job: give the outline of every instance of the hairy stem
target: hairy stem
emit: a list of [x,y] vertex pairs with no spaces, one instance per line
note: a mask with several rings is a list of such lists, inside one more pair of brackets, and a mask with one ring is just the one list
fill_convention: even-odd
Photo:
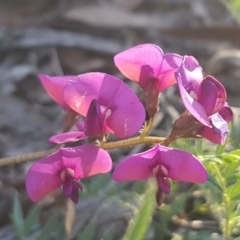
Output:
[[132,147],[139,144],[154,144],[163,143],[163,142],[165,138],[159,137],[140,137],[142,136],[138,137],[127,139],[116,141],[115,142],[99,143],[97,146],[102,148],[106,150],[116,149],[117,148]]
[[[97,146],[102,148],[106,150],[109,150],[118,148],[131,147],[140,144],[154,144],[163,143],[163,142],[165,138],[157,137],[135,137],[133,138],[110,142],[102,142],[96,145]],[[45,157],[53,153],[58,150],[61,146],[62,145],[59,145],[49,150],[43,151],[34,152],[18,156],[9,157],[3,158],[0,159],[0,167],[15,164],[22,163],[24,162],[37,160]]]
[[44,151],[42,151],[34,152],[22,155],[10,157],[2,158],[0,160],[0,167],[21,163],[29,161],[31,161],[43,158],[49,155],[57,150],[57,148],[52,148],[52,149]]
[[142,138],[146,136],[152,128],[153,126],[154,121],[154,117],[151,117],[149,120],[148,124],[147,125],[144,129],[140,136],[141,138],[142,136]]

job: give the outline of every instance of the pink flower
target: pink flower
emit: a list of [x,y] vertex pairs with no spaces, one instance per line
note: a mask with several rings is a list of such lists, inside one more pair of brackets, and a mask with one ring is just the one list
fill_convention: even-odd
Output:
[[163,91],[172,85],[176,83],[174,73],[178,68],[181,64],[183,58],[179,55],[170,53],[164,54],[161,48],[153,44],[142,44],[129,49],[122,52],[118,54],[114,57],[114,61],[119,70],[128,78],[136,82],[144,89],[148,89],[148,85],[155,83],[154,84],[158,91]]
[[156,194],[156,198],[158,205],[161,205],[163,200],[164,194],[169,194],[171,189],[169,179],[180,181],[196,183],[202,183],[206,181],[208,177],[207,171],[203,165],[196,157],[191,154],[187,152],[166,147],[160,145],[156,145],[156,146],[149,150],[148,151],[133,155],[128,157],[119,164],[115,169],[113,173],[113,179],[118,182],[132,180],[143,180],[148,179],[153,177],[156,179],[158,186],[158,190]]
[[71,198],[73,202],[78,203],[78,189],[82,190],[82,186],[78,180],[98,174],[105,173],[110,171],[112,167],[112,162],[110,157],[108,153],[104,150],[96,147],[92,145],[83,145],[83,146],[71,148],[63,148],[59,150],[55,153],[38,161],[32,165],[27,174],[26,181],[26,188],[29,196],[33,201],[37,201],[42,198],[49,193],[61,186],[63,190],[63,194]]
[[88,138],[88,136],[86,136],[84,132],[78,131],[69,131],[71,132],[66,132],[55,135],[49,138],[49,142],[55,144],[62,144],[71,142],[75,142],[80,140]]
[[120,71],[128,78],[138,83],[142,88],[144,92],[147,108],[151,116],[154,116],[158,109],[159,99],[159,93],[165,90],[169,87],[176,83],[174,73],[178,68],[181,64],[183,58],[179,55],[170,53],[164,54],[161,48],[153,44],[142,44],[129,49],[118,54],[114,58],[115,64]]
[[86,117],[84,128],[87,135],[101,135],[104,133],[112,133],[121,138],[126,138],[136,133],[141,128],[145,118],[145,109],[134,92],[125,84],[120,80],[108,74],[96,72],[97,73],[87,73],[78,76],[67,84],[64,90],[64,98],[66,103],[76,112]]
[[194,57],[184,56],[182,64],[179,69],[176,73],[176,77],[178,84],[179,90],[184,104],[187,110],[201,123],[206,126],[212,127],[208,117],[212,115],[222,109],[226,101],[226,92],[224,86],[218,81],[211,76],[203,77],[202,73],[202,69],[197,61]]
[[73,76],[50,76],[42,74],[38,76],[39,77],[43,86],[47,92],[63,109],[67,110],[68,108],[68,107],[63,97],[63,90],[65,86],[68,82],[69,81],[75,77]]
[[226,100],[227,96],[226,91],[223,85],[217,80],[211,76],[207,76],[203,79],[202,69],[196,59],[192,57],[185,56],[182,65],[176,73],[176,77],[181,96],[184,104],[186,108],[192,116],[204,126],[200,128],[198,134],[211,141],[218,144],[224,144],[228,131],[229,133],[228,122],[232,121],[233,114],[231,110],[227,105]]

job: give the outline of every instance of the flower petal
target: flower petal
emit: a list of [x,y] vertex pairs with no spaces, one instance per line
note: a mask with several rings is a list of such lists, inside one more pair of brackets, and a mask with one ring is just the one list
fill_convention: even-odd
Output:
[[153,44],[142,44],[129,49],[118,54],[114,58],[115,64],[122,73],[128,78],[138,83],[144,90],[148,88],[149,81],[158,80],[158,91],[163,91],[177,82],[174,75],[175,70],[179,67],[182,61],[182,57],[179,55],[170,53],[164,55],[162,49],[157,46]]
[[104,133],[104,120],[103,115],[101,112],[100,106],[97,100],[95,98],[91,103],[87,114],[86,116],[84,128],[84,132],[87,136],[92,137],[103,137]]
[[211,128],[211,125],[208,119],[206,112],[201,104],[192,98],[188,92],[187,92],[182,83],[182,80],[183,76],[182,76],[179,71],[177,74],[176,72],[176,77],[178,84],[179,89],[182,100],[185,107],[190,113],[194,117],[201,123],[206,126],[210,126]]
[[160,80],[159,81],[159,85],[160,85],[159,89],[161,92],[165,90],[169,87],[176,83],[175,72],[180,66],[182,62],[183,58],[182,56],[176,54],[170,53],[166,53],[168,54],[165,54],[162,62],[161,67],[158,74]]
[[47,75],[40,74],[39,77],[43,86],[49,95],[61,106],[65,109],[68,109],[68,107],[63,97],[63,90],[65,86],[70,80],[74,78],[73,76],[56,76],[52,77]]
[[74,81],[70,81],[66,86],[64,89],[64,99],[69,106],[74,110],[80,114],[84,116],[86,116],[90,105],[93,99],[98,99],[99,94],[101,90],[102,81],[100,79],[102,78],[102,74],[96,73],[86,73],[88,74],[83,74],[76,77]]
[[160,69],[163,57],[163,51],[157,46],[153,44],[142,44],[129,49],[122,52],[116,55],[114,59],[115,64],[120,71],[128,78],[134,81],[139,83],[142,88],[145,88],[149,79],[153,78],[158,76],[159,70]]
[[217,101],[217,93],[218,93],[216,85],[211,81],[205,78],[202,82],[199,89],[198,98],[199,103],[202,105],[208,116],[212,115]]
[[29,170],[27,174],[26,181],[26,189],[28,193],[28,194],[32,201],[37,201],[42,198],[47,194],[51,192],[61,186],[63,182],[60,176],[60,173],[64,168],[61,161],[61,150],[60,150],[55,153],[34,163]]
[[108,172],[111,170],[112,166],[112,162],[111,158],[108,153],[104,150],[95,146],[86,144],[88,145],[83,145],[78,147],[70,148],[62,148],[61,150],[63,165],[67,168],[73,169],[74,171],[74,176],[76,179],[80,179],[88,177],[94,175]]
[[84,130],[85,121],[82,119],[81,119],[77,121],[75,125],[79,131],[83,132]]
[[227,135],[229,132],[228,123],[222,118],[220,114],[217,113],[211,116],[210,115],[210,119],[213,127],[211,128],[204,126],[202,127],[198,133],[198,134],[212,142],[217,144],[221,144],[223,145],[225,143]]
[[[208,115],[211,115],[217,112],[221,109],[222,109],[226,101],[227,96],[226,91],[223,85],[217,80],[211,76],[206,76],[202,82],[199,89],[199,93],[198,96],[201,97],[197,99],[200,101],[198,102],[206,104],[204,105],[205,111],[207,108],[209,112]],[[210,111],[210,108],[212,108],[212,111]]]
[[63,194],[68,197],[70,197],[71,200],[76,204],[78,203],[79,197],[79,190],[81,190],[82,192],[83,188],[82,185],[78,182],[74,180],[69,180],[71,181],[64,182],[63,185]]
[[202,163],[193,155],[185,151],[170,148],[159,145],[156,146],[159,148],[160,157],[159,158],[159,164],[161,164],[167,169],[168,173],[168,177],[174,180],[181,181],[197,183],[202,183],[206,181],[208,177],[207,171],[206,170]]
[[114,180],[118,182],[130,180],[144,180],[154,176],[153,171],[157,164],[158,163],[156,157],[157,152],[155,148],[153,148],[149,150],[142,153],[137,154],[130,156],[126,158],[121,162],[115,168],[112,176]]
[[65,99],[69,106],[77,112],[85,116],[93,99],[98,100],[100,106],[104,108],[109,113],[106,119],[106,127],[112,130],[112,133],[116,134],[119,137],[127,137],[136,133],[141,127],[145,119],[145,110],[142,104],[139,100],[135,93],[125,84],[120,80],[110,75],[103,73],[86,73],[78,76],[76,80],[71,82],[67,84],[64,91],[64,95]]
[[226,102],[224,106],[219,112],[219,113],[224,120],[228,123],[231,121],[232,121],[233,117],[233,112],[230,107],[229,107],[227,103]]
[[196,96],[195,98],[197,101],[197,97],[198,89],[200,84],[203,79],[202,69],[197,61],[194,57],[190,56],[184,56],[182,62],[182,63],[177,72],[178,72],[181,77],[181,83],[177,83],[180,84],[183,86],[183,87],[188,93]]
[[168,178],[164,177],[158,177],[157,180],[158,186],[165,194],[169,194],[171,190],[171,185]]
[[50,138],[49,137],[49,142],[55,144],[62,144],[70,142],[74,142],[78,141],[82,139],[88,138],[85,134],[85,133],[78,131],[71,131],[73,132],[68,132],[62,133],[55,135]]

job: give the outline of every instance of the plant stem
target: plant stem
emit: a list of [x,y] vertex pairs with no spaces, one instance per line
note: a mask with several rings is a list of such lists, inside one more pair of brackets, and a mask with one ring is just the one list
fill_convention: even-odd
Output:
[[142,136],[142,138],[146,136],[152,128],[153,126],[154,121],[154,117],[151,117],[149,120],[148,125],[147,123],[146,129],[145,127],[143,131],[140,136],[141,138]]
[[2,158],[0,160],[0,167],[21,163],[29,161],[31,161],[43,158],[49,155],[57,150],[56,148],[52,148],[52,149],[44,151],[42,151],[34,152],[22,155],[10,157]]
[[212,164],[216,174],[216,177],[219,183],[223,190],[223,201],[225,213],[225,225],[226,226],[222,227],[222,232],[223,230],[225,240],[230,240],[231,233],[230,231],[229,210],[229,199],[226,193],[226,187],[224,178],[222,176],[216,163],[214,163]]
[[165,138],[159,137],[140,137],[142,136],[128,139],[126,139],[113,142],[103,143],[99,143],[97,146],[102,148],[106,150],[109,150],[118,148],[131,147],[140,144],[154,144],[163,143],[163,142]]
[[[136,137],[128,139],[110,142],[102,142],[96,145],[97,146],[102,148],[106,150],[109,150],[118,148],[131,147],[140,144],[154,144],[163,143],[163,142],[165,138],[159,137],[143,137],[139,136],[141,137]],[[9,157],[3,158],[0,159],[0,167],[6,166],[9,165],[21,163],[29,161],[37,160],[45,157],[53,153],[58,150],[61,146],[62,145],[58,145],[50,150],[34,152],[18,156]]]

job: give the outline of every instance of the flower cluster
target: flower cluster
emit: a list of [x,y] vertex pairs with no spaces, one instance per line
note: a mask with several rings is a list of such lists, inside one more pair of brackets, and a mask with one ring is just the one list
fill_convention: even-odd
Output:
[[[151,44],[143,44],[117,54],[114,58],[115,65],[126,77],[135,82],[142,88],[145,99],[145,108],[135,93],[121,80],[106,73],[95,72],[82,74],[77,76],[54,76],[40,75],[41,82],[48,94],[62,107],[66,114],[63,133],[51,137],[48,141],[59,146],[58,151],[34,163],[27,173],[26,188],[31,200],[37,201],[55,189],[61,187],[64,195],[70,197],[74,203],[78,202],[79,190],[83,190],[80,180],[94,175],[109,172],[112,168],[112,160],[107,150],[114,148],[129,147],[140,143],[151,144],[155,143],[154,147],[144,152],[129,156],[118,164],[113,171],[113,178],[116,182],[142,180],[155,177],[158,188],[156,195],[157,204],[161,206],[165,194],[169,194],[171,189],[170,179],[178,181],[197,183],[204,183],[208,177],[205,167],[196,157],[188,152],[167,147],[170,143],[180,137],[203,137],[216,144],[225,144],[226,136],[229,131],[228,124],[232,119],[233,115],[231,110],[226,101],[226,91],[222,84],[211,76],[203,77],[202,69],[196,59],[191,56],[182,56],[172,53],[165,54],[158,46]],[[171,134],[165,138],[147,136],[156,114],[159,110],[160,93],[175,84],[178,85],[181,97],[186,110],[174,124]],[[66,143],[80,141],[79,146],[70,148],[65,146]],[[112,142],[108,140],[111,133],[122,140]],[[143,127],[142,134],[136,137],[132,137]],[[146,122],[146,109],[150,118],[147,125]],[[78,127],[78,131],[68,131],[74,126]]]

